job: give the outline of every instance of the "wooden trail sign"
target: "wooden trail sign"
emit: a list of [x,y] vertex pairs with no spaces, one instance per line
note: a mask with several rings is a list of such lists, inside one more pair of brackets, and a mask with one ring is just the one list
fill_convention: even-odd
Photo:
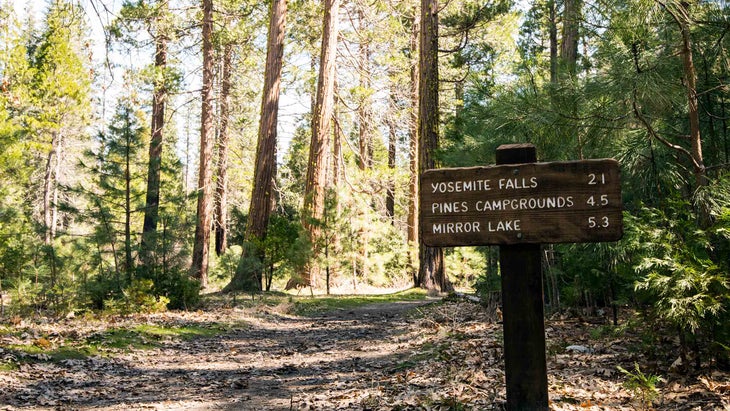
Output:
[[428,246],[502,245],[509,244],[586,242],[613,241],[620,239],[623,233],[619,167],[618,161],[610,159],[561,162],[516,164],[482,167],[427,170],[421,177],[421,222],[423,241]]
[[497,166],[428,170],[420,176],[420,232],[423,243],[429,246],[499,245],[503,312],[505,374],[507,398],[506,409],[510,411],[549,411],[543,301],[541,243],[617,241],[623,234],[619,165],[612,159],[543,163],[536,163],[536,150],[532,144],[501,145],[496,152]]

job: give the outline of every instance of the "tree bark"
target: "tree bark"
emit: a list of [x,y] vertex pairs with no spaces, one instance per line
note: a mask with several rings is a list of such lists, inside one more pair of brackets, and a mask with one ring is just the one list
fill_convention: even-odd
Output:
[[[339,121],[340,115],[339,106],[340,100],[338,96],[339,91],[337,78],[335,78],[334,91],[335,101],[333,109],[334,132],[333,133],[333,152],[332,161],[333,171],[332,182],[335,187],[339,187],[342,181],[344,169],[342,155],[342,144],[343,132]],[[338,215],[340,210],[340,204],[338,200]]]
[[56,205],[53,200],[55,191],[56,181],[56,171],[58,167],[54,164],[58,162],[57,157],[60,157],[60,144],[59,146],[60,137],[59,133],[52,133],[51,149],[48,154],[45,169],[44,177],[43,200],[44,245],[50,245],[55,237],[54,218]]
[[690,18],[686,3],[680,2],[679,7],[680,14],[677,18],[681,33],[682,39],[682,56],[684,75],[687,92],[691,147],[691,151],[695,166],[694,170],[695,176],[695,183],[698,188],[708,184],[703,157],[702,142],[701,136],[696,85],[697,77],[693,59],[691,33],[689,25]]
[[560,57],[561,65],[565,73],[571,76],[575,75],[576,71],[579,29],[581,4],[581,0],[564,0],[562,41],[560,51]]
[[[244,242],[250,244],[265,238],[270,215],[272,208],[272,199],[273,183],[275,175],[277,132],[277,119],[278,115],[287,5],[287,0],[273,0],[271,6],[264,85],[262,96],[261,117],[259,129],[253,191],[251,197],[248,221],[244,237]],[[245,272],[241,270],[237,270],[226,291],[250,288],[257,290],[262,290],[262,272]],[[246,257],[247,253],[253,252],[263,256],[263,250],[258,250],[254,247],[244,247],[242,258]]]
[[214,218],[215,236],[215,250],[217,255],[222,255],[225,251],[227,247],[227,223],[228,217],[227,208],[227,193],[228,179],[227,175],[228,167],[229,117],[230,113],[229,104],[229,100],[231,85],[231,63],[233,51],[233,44],[227,43],[224,47],[222,75],[221,73],[220,114],[220,127],[218,135],[218,165],[217,170]]
[[[582,0],[564,0],[562,41],[560,46],[560,53],[557,70],[557,80],[570,84],[576,75],[577,65],[579,30],[580,22],[581,18]],[[583,139],[583,131],[581,127],[575,126],[570,126],[561,131],[567,135],[575,135],[576,141],[576,155],[582,161],[584,157],[583,148],[584,144]],[[568,117],[577,118],[578,114],[578,106],[576,101],[568,95],[563,97],[561,93],[559,110],[567,112]]]
[[554,86],[556,86],[558,82],[558,70],[557,66],[558,54],[557,25],[555,0],[549,0],[548,4],[549,12],[549,32],[550,54],[550,83]]
[[[373,156],[371,117],[372,106],[369,94],[371,86],[369,58],[370,60],[370,46],[367,39],[361,35],[359,49],[359,84],[362,94],[362,99],[358,108],[359,156],[360,157],[359,166],[361,170],[368,170],[372,168],[372,154]],[[362,34],[367,29],[362,9],[358,7],[359,29]]]
[[[421,0],[420,68],[419,85],[419,138],[420,158],[419,169],[420,173],[436,167],[434,156],[438,147],[439,137],[439,98],[438,94],[439,86],[438,63],[438,0]],[[420,263],[419,267],[418,282],[420,287],[427,289],[435,289],[441,291],[448,291],[452,289],[444,270],[443,263],[443,250],[438,247],[429,247],[424,244],[419,234]]]
[[63,140],[63,134],[59,132],[58,137],[57,146],[55,150],[56,154],[55,156],[53,176],[54,180],[52,193],[51,212],[51,217],[50,232],[51,240],[55,238],[57,232],[59,211],[58,207],[59,201],[59,186],[61,179],[62,166],[61,168],[63,148],[62,150]]
[[418,191],[419,155],[418,122],[419,84],[418,55],[419,28],[420,26],[416,8],[414,8],[410,46],[411,56],[410,85],[410,94],[411,100],[409,128],[409,153],[410,157],[409,166],[409,200],[407,222],[407,241],[409,246],[408,261],[409,270],[411,270],[414,286],[418,286],[418,271],[416,268],[416,262],[418,257],[414,251],[419,242],[418,231]]
[[130,131],[131,127],[130,121],[131,111],[126,111],[125,128],[124,134],[125,150],[124,186],[125,191],[124,208],[124,244],[125,256],[124,269],[126,276],[126,284],[130,285],[133,279],[133,273],[134,269],[132,253],[132,235],[131,231],[132,219],[132,175],[131,170],[132,156],[131,147],[133,143]]
[[212,0],[202,0],[203,16],[202,32],[203,42],[203,67],[202,90],[201,125],[200,153],[198,187],[197,219],[193,252],[191,270],[191,276],[199,280],[202,288],[207,287],[208,274],[209,244],[211,225],[212,181],[212,169],[211,164],[214,135],[213,108],[213,81],[214,53],[212,41],[213,11]]
[[[689,4],[684,2],[678,2],[676,13],[670,12],[679,26],[682,40],[682,47],[681,51],[685,84],[686,84],[691,147],[690,151],[694,165],[695,187],[699,189],[709,184],[704,163],[701,137],[696,84],[697,77],[693,59],[690,23]],[[708,207],[699,204],[697,208],[699,228],[707,228],[713,223]]]
[[[338,17],[340,0],[325,0],[322,44],[320,58],[320,68],[318,79],[315,105],[313,115],[313,126],[304,196],[303,219],[303,224],[308,233],[313,249],[313,256],[317,257],[321,233],[319,222],[323,219],[327,184],[327,169],[330,162],[330,137],[334,98],[333,94],[336,62],[335,63],[338,31]],[[302,274],[302,281],[308,285],[314,285],[319,275],[319,268],[312,258],[308,267]]]
[[[673,4],[676,8],[671,8],[661,0],[657,2],[671,15],[679,27],[682,41],[681,50],[684,80],[687,92],[690,139],[691,147],[689,152],[694,168],[695,186],[699,188],[707,185],[708,181],[704,164],[700,126],[696,85],[697,76],[693,60],[691,32],[690,26],[691,18],[688,8],[689,4],[685,2],[680,2]],[[710,217],[706,210],[701,209],[699,218],[701,227],[709,225]]]
[[390,172],[389,180],[387,184],[386,197],[386,215],[392,225],[395,225],[395,176],[396,158],[397,132],[396,123],[394,118],[397,109],[396,104],[396,87],[394,79],[391,84],[390,109],[390,113],[388,123],[389,134],[388,145],[388,168]]
[[[148,270],[154,266],[154,255],[156,251],[157,239],[157,227],[159,215],[160,189],[161,168],[166,104],[168,91],[164,72],[167,66],[167,37],[159,31],[155,37],[155,70],[158,75],[162,74],[162,79],[155,82],[154,86],[152,106],[151,133],[149,152],[146,196],[141,244],[140,251],[141,262]],[[163,0],[160,4],[160,15],[164,17],[168,2]]]

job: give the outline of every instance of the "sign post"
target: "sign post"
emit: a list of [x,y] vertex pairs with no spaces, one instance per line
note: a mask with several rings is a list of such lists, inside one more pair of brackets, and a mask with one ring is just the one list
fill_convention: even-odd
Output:
[[421,231],[424,244],[431,246],[499,245],[502,285],[505,370],[508,410],[548,410],[547,373],[546,368],[541,258],[541,243],[554,243],[615,241],[621,238],[623,233],[619,167],[615,160],[610,159],[536,163],[536,148],[529,143],[498,146],[496,153],[497,166],[427,170],[422,174],[420,182]]
[[[542,288],[541,249],[540,244],[500,245],[499,257],[501,274],[505,370],[507,401],[507,410],[549,410],[543,299]],[[536,159],[536,150],[534,145],[499,146],[496,152],[497,165],[506,164],[534,163]]]

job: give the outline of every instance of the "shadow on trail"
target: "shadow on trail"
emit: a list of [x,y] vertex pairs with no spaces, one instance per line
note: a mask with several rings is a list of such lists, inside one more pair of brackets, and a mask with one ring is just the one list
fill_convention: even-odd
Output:
[[[166,343],[162,348],[150,351],[136,351],[113,358],[91,358],[58,363],[36,364],[26,384],[4,388],[0,394],[0,405],[7,405],[11,409],[107,409],[111,410],[148,409],[218,409],[241,410],[258,409],[275,410],[300,408],[300,398],[313,395],[335,396],[352,392],[353,386],[365,382],[376,383],[377,376],[396,368],[408,354],[405,334],[411,321],[409,313],[418,306],[424,305],[424,301],[376,304],[349,310],[337,310],[309,317],[272,316],[252,324],[250,328],[215,337]],[[348,408],[348,393],[338,409]],[[351,403],[352,409],[361,409],[360,404]]]

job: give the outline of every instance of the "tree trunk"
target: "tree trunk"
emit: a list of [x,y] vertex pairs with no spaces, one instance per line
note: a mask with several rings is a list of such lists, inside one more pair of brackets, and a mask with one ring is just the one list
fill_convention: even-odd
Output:
[[[156,251],[157,235],[157,227],[159,215],[160,186],[164,123],[165,119],[165,108],[167,100],[167,87],[164,74],[162,80],[156,81],[154,86],[152,106],[151,137],[149,148],[147,183],[146,197],[140,253],[141,263],[149,270],[154,267],[154,255]],[[155,38],[155,71],[159,74],[166,70],[167,62],[167,38],[159,32]],[[160,7],[167,7],[167,1],[160,2]]]
[[197,222],[196,227],[191,270],[191,276],[199,280],[202,288],[207,287],[207,276],[209,252],[209,243],[211,227],[212,173],[211,161],[214,136],[213,107],[213,81],[214,53],[212,41],[213,11],[212,0],[202,0],[203,16],[202,32],[203,44],[203,62],[200,153],[198,187]]
[[[243,242],[249,244],[265,239],[270,214],[272,209],[272,200],[273,182],[275,174],[277,132],[277,119],[278,115],[286,17],[287,7],[287,0],[274,0],[271,5],[270,21],[267,50],[264,85],[262,96],[261,118],[259,130],[253,190],[249,210],[249,215]],[[241,270],[237,270],[234,277],[225,290],[229,291],[250,288],[262,290],[262,272],[245,272]],[[256,250],[256,245],[252,247],[244,247],[242,258],[251,252],[262,254],[262,250]]]
[[723,138],[724,156],[725,162],[728,163],[730,162],[730,144],[728,144],[727,121],[727,114],[725,98],[724,94],[721,94],[720,96],[722,127]]
[[124,181],[125,186],[124,213],[124,248],[125,254],[124,269],[126,276],[126,284],[128,285],[132,283],[134,269],[132,255],[132,242],[131,223],[133,210],[132,209],[132,189],[131,160],[132,152],[131,154],[132,137],[130,131],[131,127],[130,120],[131,112],[127,112],[127,115],[124,134],[125,136],[125,158]]
[[[360,159],[359,166],[361,170],[368,170],[372,168],[372,160],[373,148],[372,143],[371,110],[371,100],[369,94],[371,86],[370,77],[370,67],[369,63],[370,55],[370,50],[367,38],[361,35],[359,47],[359,56],[360,60],[358,69],[359,73],[359,84],[362,95],[362,99],[358,108],[359,154]],[[362,9],[358,8],[359,29],[362,33],[367,29]]]
[[[333,172],[332,181],[334,186],[338,188],[342,181],[344,169],[342,154],[342,146],[343,132],[339,121],[340,115],[339,107],[340,99],[337,97],[339,92],[337,78],[335,78],[334,90],[335,102],[333,109],[334,132],[333,133],[333,151],[332,160]],[[340,210],[340,204],[338,200],[337,204],[338,206],[338,215]]]
[[[344,174],[345,170],[342,149],[342,141],[344,137],[340,122],[340,113],[339,109],[341,102],[339,96],[337,76],[335,73],[334,95],[335,100],[333,110],[333,134],[332,175],[333,194],[335,203],[335,210],[330,211],[334,217],[330,220],[336,220],[342,215],[342,205],[339,196],[340,195],[339,188],[344,178]],[[339,255],[342,251],[342,238],[343,234],[335,228],[330,235],[330,254]],[[331,261],[328,257],[328,268],[332,277],[336,277],[341,268],[339,259],[336,258]]]
[[[675,4],[671,8],[661,1],[657,2],[668,12],[679,26],[682,42],[681,51],[685,84],[687,89],[688,109],[691,148],[689,154],[693,163],[696,189],[708,185],[708,181],[704,164],[700,126],[696,85],[697,76],[693,60],[691,32],[690,25],[689,4],[685,2],[679,2]],[[706,207],[700,206],[698,210],[699,227],[705,228],[711,224],[711,217]]]
[[[438,0],[421,0],[420,68],[419,89],[419,121],[420,173],[436,167],[434,156],[438,147],[439,131],[439,110],[438,39]],[[424,244],[419,234],[420,261],[418,278],[420,287],[442,291],[448,291],[452,289],[444,270],[443,263],[443,250],[438,247],[429,247]]]
[[220,127],[218,137],[218,162],[216,184],[214,228],[215,226],[215,250],[217,255],[222,255],[225,251],[227,247],[227,185],[228,181],[227,172],[228,168],[229,114],[229,98],[231,86],[231,62],[233,51],[233,46],[230,42],[224,45],[223,64],[221,77],[220,110]]
[[58,139],[55,151],[56,152],[54,164],[53,177],[54,181],[52,193],[51,212],[51,218],[50,231],[51,239],[55,239],[58,227],[58,221],[59,211],[58,207],[59,201],[59,186],[61,179],[62,166],[61,168],[63,148],[62,150],[63,142],[63,134],[59,133],[57,139]]
[[[563,28],[560,49],[560,53],[557,66],[557,81],[562,82],[569,85],[569,89],[573,89],[570,85],[575,77],[577,66],[579,31],[581,18],[582,0],[565,0],[563,14]],[[578,105],[576,99],[569,93],[566,95],[559,92],[558,97],[560,100],[559,105],[556,109],[567,113],[568,118],[578,118]],[[575,125],[568,125],[559,131],[566,135],[574,135],[576,139],[576,155],[582,161],[584,157],[583,151],[584,141],[582,127]]]
[[581,0],[564,0],[563,25],[562,41],[560,51],[560,55],[561,67],[564,73],[571,76],[575,75],[576,71],[580,15],[581,5]]
[[392,225],[395,225],[395,183],[396,151],[397,135],[396,122],[394,118],[397,109],[396,104],[396,87],[394,79],[391,83],[390,112],[388,123],[389,134],[388,145],[388,168],[390,172],[389,180],[387,184],[386,197],[386,215]]
[[690,130],[691,153],[695,163],[694,171],[695,173],[695,181],[697,188],[708,185],[703,157],[702,142],[701,138],[696,83],[697,76],[693,60],[691,33],[689,25],[689,11],[685,3],[679,2],[679,9],[680,15],[677,20],[680,27],[682,39],[682,57],[685,82],[687,90],[689,122]]
[[[340,0],[325,0],[322,44],[320,59],[320,69],[318,79],[315,105],[313,115],[313,125],[304,195],[303,224],[308,233],[314,252],[314,258],[318,255],[321,233],[320,222],[324,215],[325,197],[327,185],[327,168],[330,161],[330,137],[334,98],[335,61],[338,31],[337,26]],[[308,268],[302,275],[303,282],[309,285],[314,284],[319,276],[319,269],[312,258]]]
[[418,257],[414,251],[419,242],[418,233],[418,187],[419,157],[418,124],[419,80],[418,61],[416,56],[418,56],[419,26],[419,20],[416,13],[416,8],[414,8],[414,15],[412,23],[412,29],[410,46],[411,56],[410,85],[410,94],[411,100],[409,128],[409,153],[410,157],[409,166],[409,200],[407,222],[407,241],[409,246],[408,259],[408,265],[413,280],[414,286],[418,286],[418,271],[416,268],[416,262]]
[[51,144],[51,148],[47,158],[44,176],[43,201],[44,245],[51,245],[55,232],[53,225],[55,211],[54,210],[56,206],[53,200],[56,183],[56,176],[55,171],[57,168],[54,162],[59,162],[56,158],[60,155],[59,150],[59,143],[60,137],[57,133],[53,133]]
[[[682,39],[682,54],[684,77],[687,90],[689,123],[690,129],[691,154],[694,162],[694,173],[696,189],[707,186],[709,182],[706,174],[706,168],[704,163],[701,137],[696,84],[697,77],[693,59],[691,33],[689,25],[690,17],[687,3],[680,2],[678,6],[680,14],[677,19],[680,28]],[[698,223],[701,228],[708,228],[712,223],[712,219],[708,207],[701,204],[697,207],[698,217]]]
[[554,86],[556,86],[558,82],[557,62],[558,58],[557,25],[555,0],[549,0],[548,5],[549,11],[549,32],[550,54],[550,83]]

